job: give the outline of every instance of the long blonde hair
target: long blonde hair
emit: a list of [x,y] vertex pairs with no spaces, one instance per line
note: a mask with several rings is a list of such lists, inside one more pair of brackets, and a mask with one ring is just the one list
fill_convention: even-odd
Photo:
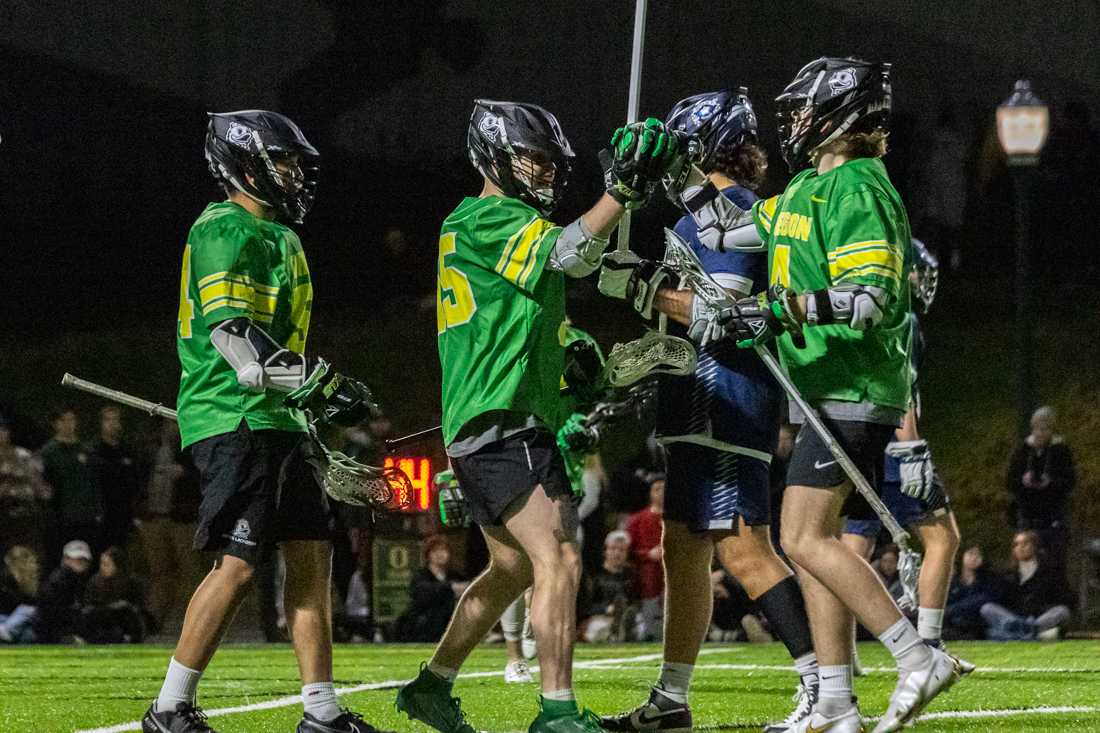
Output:
[[12,577],[21,591],[31,597],[37,596],[40,570],[38,558],[34,551],[27,547],[19,545],[11,548],[4,556],[4,563]]

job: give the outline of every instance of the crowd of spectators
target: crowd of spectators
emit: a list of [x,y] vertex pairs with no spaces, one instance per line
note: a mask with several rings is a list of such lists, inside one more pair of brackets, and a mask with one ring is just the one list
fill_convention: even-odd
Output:
[[[62,642],[118,643],[139,641],[158,631],[170,616],[180,613],[187,593],[201,575],[204,560],[191,548],[200,496],[198,472],[180,447],[176,423],[165,420],[146,451],[132,450],[124,438],[123,415],[114,405],[101,409],[95,438],[82,442],[76,413],[65,409],[51,416],[52,438],[35,452],[14,444],[10,421],[0,414],[0,551],[5,559],[0,584],[0,643]],[[1069,508],[1075,482],[1073,456],[1065,439],[1056,433],[1056,416],[1050,407],[1036,410],[1029,433],[1009,457],[1006,476],[1012,555],[1003,572],[988,569],[981,547],[972,545],[961,553],[946,611],[947,638],[1055,639],[1072,620],[1066,571],[1069,536]],[[661,536],[665,486],[658,455],[648,449],[632,465],[618,471],[626,480],[609,477],[597,459],[585,466],[585,567],[578,599],[578,637],[589,642],[653,641],[661,639],[664,592]],[[369,517],[360,522],[343,511],[346,542],[338,542],[333,571],[337,577],[337,634],[348,640],[437,641],[467,583],[453,568],[461,566],[468,577],[479,568],[452,555],[449,539],[429,516],[416,519],[415,530],[424,537],[421,560],[410,585],[409,602],[396,624],[378,626],[372,617],[370,563],[362,548],[370,542]],[[765,641],[771,638],[743,589],[717,565],[711,576],[715,604],[709,639]],[[280,571],[277,559],[257,572],[262,629],[269,640],[286,640],[277,601]],[[347,433],[347,449],[378,462],[388,422],[378,421]],[[873,562],[894,597],[901,597],[897,547],[883,543]],[[774,462],[776,502],[780,500],[785,452],[793,441],[785,430]]]

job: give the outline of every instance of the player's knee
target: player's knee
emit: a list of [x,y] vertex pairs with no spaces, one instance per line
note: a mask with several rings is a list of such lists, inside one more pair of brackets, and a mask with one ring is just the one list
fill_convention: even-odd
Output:
[[242,559],[224,553],[216,561],[213,571],[221,581],[237,588],[242,588],[252,582],[255,570],[252,564]]

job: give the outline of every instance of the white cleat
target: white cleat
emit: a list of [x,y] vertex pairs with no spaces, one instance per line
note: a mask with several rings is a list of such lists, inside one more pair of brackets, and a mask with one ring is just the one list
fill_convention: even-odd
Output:
[[510,684],[533,683],[534,679],[526,660],[517,660],[506,665],[504,672],[504,680],[506,684]]
[[948,689],[961,678],[962,673],[959,662],[956,658],[939,649],[931,648],[932,658],[926,666],[912,672],[901,672],[886,712],[874,729],[873,733],[890,733],[898,731],[915,720],[927,705],[939,694]]
[[817,709],[790,728],[786,729],[787,733],[849,733],[864,733],[864,728],[858,705],[853,698],[852,706],[836,716],[826,716]]
[[815,698],[814,692],[800,684],[795,696],[796,707],[783,721],[771,724],[764,728],[764,733],[791,733],[797,730],[800,723],[812,715]]

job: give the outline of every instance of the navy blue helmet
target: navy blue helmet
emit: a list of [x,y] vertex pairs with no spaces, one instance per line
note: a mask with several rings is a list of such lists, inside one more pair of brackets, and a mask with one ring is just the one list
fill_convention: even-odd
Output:
[[700,168],[705,171],[711,170],[719,153],[734,149],[748,141],[756,142],[758,129],[757,120],[745,87],[739,87],[734,91],[725,90],[694,95],[677,102],[666,118],[667,129],[681,133],[695,140],[701,148]]

